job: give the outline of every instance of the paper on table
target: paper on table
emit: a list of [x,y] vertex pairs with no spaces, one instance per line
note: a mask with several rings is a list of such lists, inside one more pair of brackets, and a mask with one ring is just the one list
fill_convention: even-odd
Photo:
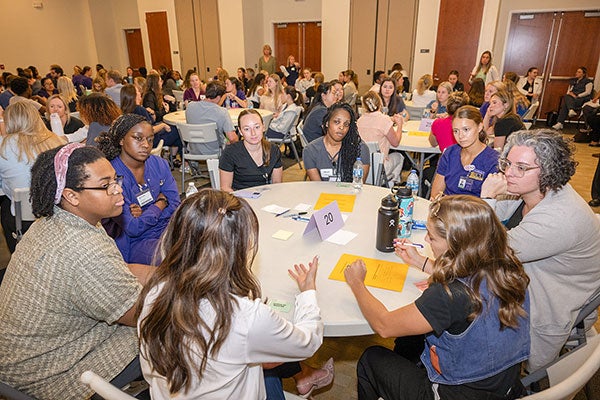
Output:
[[340,212],[352,212],[353,210],[356,195],[341,194],[325,193],[321,193],[314,207],[315,210],[318,210],[324,207],[334,201],[337,201]]
[[283,207],[273,204],[265,206],[261,209],[264,211],[275,214],[279,214],[283,212],[287,211],[290,209],[287,207]]
[[272,237],[276,239],[283,240],[288,240],[293,234],[293,232],[289,231],[281,230],[279,230],[273,234]]
[[365,284],[369,286],[391,290],[401,292],[405,282],[409,266],[405,264],[363,257],[344,253],[340,258],[330,275],[328,279],[345,281],[344,272],[345,267],[353,262],[357,259],[361,259],[366,263],[367,272],[365,280]]
[[300,203],[294,207],[294,210],[300,212],[306,212],[310,210],[311,206],[310,204]]
[[333,234],[326,239],[324,240],[332,243],[342,245],[346,245],[359,234],[348,231],[343,230],[339,230]]
[[414,131],[409,131],[408,134],[410,136],[415,136],[428,137],[429,135],[429,133],[428,132]]

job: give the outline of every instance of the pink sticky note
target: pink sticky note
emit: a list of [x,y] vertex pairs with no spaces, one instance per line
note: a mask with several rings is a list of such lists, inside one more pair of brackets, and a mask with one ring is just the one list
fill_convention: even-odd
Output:
[[337,231],[345,224],[338,206],[337,201],[334,201],[313,213],[303,234],[307,234],[316,228],[317,229],[322,240],[325,240]]

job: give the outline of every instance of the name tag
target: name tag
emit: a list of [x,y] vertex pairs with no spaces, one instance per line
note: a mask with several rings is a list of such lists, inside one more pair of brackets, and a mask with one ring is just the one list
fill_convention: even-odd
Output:
[[329,178],[332,176],[334,176],[334,172],[332,168],[325,168],[327,169],[322,169],[320,170],[320,174],[323,180],[330,180]]
[[470,171],[469,175],[468,173],[468,178],[480,181],[483,181],[484,176],[484,172],[479,170],[473,169],[475,170]]
[[146,205],[154,202],[154,199],[149,189],[147,189],[140,192],[136,195],[136,199],[138,203],[142,208]]

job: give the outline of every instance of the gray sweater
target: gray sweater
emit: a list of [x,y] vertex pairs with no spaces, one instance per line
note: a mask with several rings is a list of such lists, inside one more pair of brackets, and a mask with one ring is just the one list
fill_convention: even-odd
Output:
[[[568,184],[559,190],[550,192],[522,219],[521,223],[508,232],[510,244],[517,256],[523,263],[526,271],[531,280],[529,288],[531,300],[531,352],[529,363],[531,371],[538,369],[556,357],[568,337],[579,310],[600,285],[600,220],[577,192]],[[522,201],[518,200],[499,201],[489,200],[489,204],[493,207],[501,220],[508,219]]]

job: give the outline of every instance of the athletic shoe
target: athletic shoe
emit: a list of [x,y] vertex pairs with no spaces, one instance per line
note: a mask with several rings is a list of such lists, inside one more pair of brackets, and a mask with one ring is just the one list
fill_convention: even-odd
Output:
[[552,126],[553,129],[558,130],[562,130],[563,128],[563,124],[559,122]]
[[572,109],[570,110],[569,111],[568,116],[570,117],[574,117],[578,115],[578,113]]

